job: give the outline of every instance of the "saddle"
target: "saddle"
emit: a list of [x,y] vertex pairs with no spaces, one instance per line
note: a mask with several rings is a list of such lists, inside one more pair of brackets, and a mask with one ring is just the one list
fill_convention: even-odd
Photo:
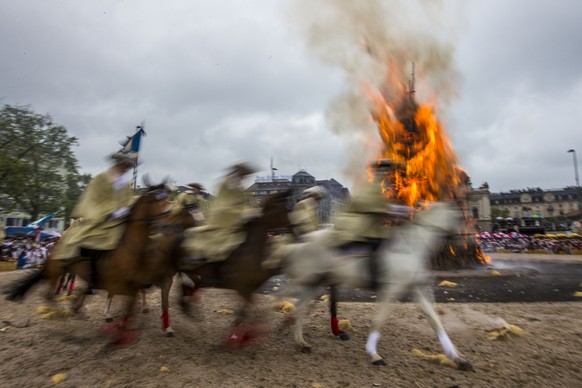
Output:
[[342,245],[337,248],[339,252],[340,256],[347,257],[351,259],[366,260],[367,268],[370,281],[370,287],[372,291],[376,291],[379,287],[378,275],[381,269],[381,264],[377,252],[383,240],[372,240],[364,242],[357,241]]
[[244,242],[247,234],[241,229],[232,229],[214,228],[206,225],[203,226],[186,229],[184,241],[182,243],[182,247],[186,252],[188,256],[182,264],[189,270],[192,266],[196,267],[201,264],[226,260],[232,252]]

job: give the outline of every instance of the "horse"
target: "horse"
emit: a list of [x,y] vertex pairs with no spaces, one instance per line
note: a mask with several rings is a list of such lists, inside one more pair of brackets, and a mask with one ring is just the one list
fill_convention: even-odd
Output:
[[[162,328],[166,336],[170,337],[174,335],[174,331],[171,327],[169,321],[169,295],[173,281],[173,277],[177,273],[180,259],[184,254],[180,245],[183,239],[185,229],[195,226],[196,222],[191,212],[189,207],[182,207],[179,211],[170,213],[159,220],[155,230],[156,232],[149,241],[145,254],[144,265],[147,269],[148,273],[154,275],[149,277],[150,284],[158,286],[161,290]],[[110,322],[114,319],[110,311],[112,300],[114,295],[109,293],[107,298],[105,312],[106,322]],[[149,313],[144,287],[141,291],[142,303],[142,313]]]
[[267,257],[269,253],[268,234],[276,230],[290,232],[291,225],[288,215],[290,208],[290,191],[285,191],[268,195],[262,202],[262,212],[260,216],[247,222],[243,228],[246,234],[245,241],[239,246],[223,261],[203,263],[191,270],[180,269],[195,285],[194,289],[183,283],[184,293],[179,303],[185,306],[189,305],[184,300],[184,296],[191,296],[198,288],[215,287],[235,290],[244,300],[244,304],[238,312],[234,322],[235,331],[240,328],[246,317],[247,311],[251,304],[252,294],[271,277],[278,274],[277,270],[263,268],[262,263]]
[[[116,248],[110,251],[105,251],[97,260],[98,281],[95,288],[106,290],[111,294],[128,296],[122,320],[118,326],[119,334],[113,343],[122,343],[125,339],[126,324],[133,315],[133,309],[137,293],[141,289],[150,285],[153,275],[149,273],[150,267],[144,265],[144,260],[149,237],[154,227],[154,223],[167,214],[167,189],[164,183],[154,186],[148,186],[146,192],[139,197],[131,208],[126,223],[126,227]],[[91,269],[89,260],[64,260],[48,258],[42,269],[34,271],[10,285],[5,292],[8,300],[16,300],[23,299],[30,288],[41,280],[47,280],[50,284],[45,296],[48,301],[53,301],[58,280],[67,272],[78,276],[83,279],[89,279]],[[77,312],[83,304],[85,296],[85,288],[80,294],[73,307],[73,311]]]
[[186,255],[181,245],[184,238],[184,231],[188,228],[196,226],[196,222],[189,209],[185,207],[178,212],[162,220],[159,229],[159,233],[153,240],[146,253],[146,265],[153,270],[149,272],[156,275],[149,280],[161,289],[162,329],[168,337],[174,336],[174,332],[170,325],[169,312],[169,296],[173,281],[173,277],[178,271],[181,263],[181,259]]
[[[366,343],[366,351],[371,356],[373,365],[386,365],[385,361],[377,352],[377,347],[380,337],[380,331],[394,299],[406,292],[411,292],[438,337],[446,355],[462,370],[468,371],[473,370],[472,365],[460,356],[441,323],[432,306],[434,301],[429,291],[431,280],[428,269],[431,252],[443,241],[443,237],[457,232],[461,214],[448,204],[436,202],[426,210],[418,211],[412,220],[390,229],[391,234],[390,239],[386,239],[379,248],[377,280],[380,306],[373,320],[373,326]],[[367,258],[354,258],[330,247],[325,241],[327,231],[321,231],[312,241],[289,245],[283,261],[283,271],[293,285],[301,286],[302,290],[296,309],[296,324],[294,336],[295,342],[304,353],[311,352],[311,347],[303,338],[302,316],[307,305],[315,297],[319,287],[344,284],[356,288],[370,288],[372,281],[368,265]]]

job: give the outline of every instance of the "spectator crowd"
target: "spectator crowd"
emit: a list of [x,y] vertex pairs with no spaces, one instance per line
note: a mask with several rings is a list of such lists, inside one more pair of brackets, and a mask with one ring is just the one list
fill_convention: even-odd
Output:
[[19,238],[11,240],[6,240],[2,243],[1,260],[6,261],[14,261],[16,269],[32,268],[42,266],[46,260],[51,249],[56,241],[51,239],[40,242],[33,239],[35,238]]

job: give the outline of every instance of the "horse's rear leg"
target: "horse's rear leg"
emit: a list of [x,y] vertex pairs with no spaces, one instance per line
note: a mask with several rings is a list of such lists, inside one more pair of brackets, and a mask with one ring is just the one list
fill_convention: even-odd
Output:
[[166,336],[170,337],[174,336],[174,330],[170,327],[169,310],[169,295],[173,281],[173,277],[169,277],[169,278],[163,281],[161,285],[161,291],[162,313],[162,328]]
[[[200,285],[199,287],[200,279],[196,274],[191,275],[183,272],[180,275],[182,293],[179,299],[179,304],[181,308],[183,313],[189,316],[192,316],[200,312],[199,310],[195,311],[192,310],[193,303],[197,304],[201,304],[200,291]],[[192,279],[193,276],[196,280]]]
[[383,286],[380,297],[377,303],[377,309],[373,321],[372,331],[369,333],[365,348],[367,353],[371,356],[373,365],[383,366],[387,365],[385,361],[377,352],[377,345],[381,336],[380,331],[391,308],[392,308],[392,304],[405,288],[405,284],[397,282],[393,282]]
[[[75,281],[75,275],[73,274],[69,274],[68,276],[68,280],[66,281],[68,282],[67,295],[68,296],[72,295],[74,289]],[[67,286],[67,283],[64,285]]]
[[444,352],[447,357],[454,361],[459,369],[465,371],[474,371],[472,364],[461,357],[445,330],[441,322],[430,301],[431,299],[425,289],[417,286],[415,289],[415,296],[416,300],[438,337]]
[[318,288],[309,286],[304,288],[300,295],[299,300],[296,305],[295,312],[295,327],[294,338],[295,342],[299,347],[303,353],[310,353],[312,348],[305,340],[303,334],[303,319],[306,306],[317,296]]
[[146,289],[142,289],[140,290],[142,301],[142,313],[146,314],[150,312],[150,309],[147,303],[146,294]]
[[338,337],[342,340],[350,340],[349,334],[343,331],[339,327],[339,320],[337,317],[337,289],[335,285],[329,287],[330,296],[329,301],[330,316],[331,322],[331,329],[333,334]]
[[107,322],[111,322],[113,321],[113,317],[111,313],[111,307],[113,295],[109,293],[108,292],[106,303],[104,315],[105,315],[105,321]]

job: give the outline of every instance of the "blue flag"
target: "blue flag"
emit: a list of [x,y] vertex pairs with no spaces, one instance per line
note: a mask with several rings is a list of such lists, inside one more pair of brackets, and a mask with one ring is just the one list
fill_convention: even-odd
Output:
[[131,136],[127,138],[128,139],[119,143],[123,146],[119,152],[135,158],[137,158],[140,149],[141,137],[146,135],[143,124],[137,127],[137,131]]

